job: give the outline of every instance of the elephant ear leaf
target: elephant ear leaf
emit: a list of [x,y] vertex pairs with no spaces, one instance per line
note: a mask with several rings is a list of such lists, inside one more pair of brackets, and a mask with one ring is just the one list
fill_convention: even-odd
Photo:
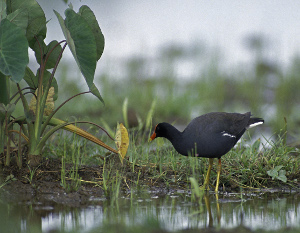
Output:
[[20,27],[26,30],[26,37],[28,41],[30,47],[32,48],[36,41],[35,37],[41,36],[44,40],[46,36],[46,18],[44,12],[41,7],[36,0],[7,0],[7,8],[8,18],[14,23]]
[[3,19],[0,24],[0,70],[4,75],[11,76],[11,79],[15,82],[20,82],[24,76],[26,67],[29,61],[28,52],[28,42],[24,33],[24,30],[12,23],[7,19]]
[[67,41],[69,47],[78,65],[80,70],[83,75],[90,90],[96,97],[104,103],[99,91],[93,82],[94,78],[97,60],[97,46],[95,37],[91,27],[85,19],[79,14],[78,14],[73,10],[69,8],[65,12],[66,17],[64,21],[58,12],[54,11],[58,19],[63,32]]
[[92,30],[93,33],[96,41],[97,51],[97,61],[99,60],[104,50],[105,40],[99,25],[93,12],[88,6],[84,5],[79,9],[78,15],[79,13],[86,21],[89,25]]

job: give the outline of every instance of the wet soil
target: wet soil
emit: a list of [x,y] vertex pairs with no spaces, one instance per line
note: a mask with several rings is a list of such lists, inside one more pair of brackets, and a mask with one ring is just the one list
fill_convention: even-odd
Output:
[[[72,188],[72,183],[74,180],[70,179],[66,180],[66,186],[71,187],[68,191],[62,184],[61,175],[62,167],[62,163],[60,159],[53,158],[43,159],[40,165],[36,168],[30,168],[24,160],[21,170],[12,159],[10,167],[4,166],[4,158],[0,156],[0,168],[2,172],[0,175],[0,186],[8,176],[11,179],[0,190],[0,200],[13,203],[34,203],[38,206],[40,202],[47,206],[80,207],[89,206],[92,202],[98,198],[105,198],[109,199],[114,190],[103,190],[103,166],[95,165],[83,165],[78,168],[78,172],[81,182],[78,189]],[[170,183],[166,187],[166,182],[162,179],[157,178],[153,173],[155,169],[159,170],[159,167],[149,169],[149,167],[135,166],[133,173],[132,164],[125,160],[121,163],[118,155],[111,155],[106,161],[105,166],[105,170],[110,171],[110,177],[116,176],[117,172],[122,178],[120,188],[124,193],[129,192],[131,188],[137,189],[137,185],[136,181],[139,181],[141,187],[147,187],[147,191],[154,191],[156,196],[164,196],[171,192],[178,190],[191,190],[190,184],[183,182]],[[230,229],[217,229],[213,228],[203,229],[187,229],[176,232],[205,232],[209,233],[220,232],[228,233],[237,232],[264,232],[262,231],[254,231],[243,226]],[[69,177],[74,168],[73,164],[65,164],[66,177]],[[144,232],[170,232],[160,229],[153,229],[153,231],[146,229],[140,229]],[[166,171],[166,177],[170,180],[174,176],[173,171]],[[115,225],[111,228],[117,230],[114,232],[122,232],[123,226],[118,229],[118,225]],[[291,229],[285,229],[285,232],[298,232]],[[227,187],[231,191],[238,191],[233,188]],[[33,175],[32,179],[29,178],[32,173]]]
[[[32,202],[53,203],[62,204],[73,207],[89,205],[91,198],[109,198],[110,194],[113,190],[103,190],[103,167],[98,165],[83,165],[78,168],[78,175],[80,178],[80,184],[76,189],[74,186],[74,179],[68,178],[66,180],[67,189],[63,187],[61,178],[62,164],[60,159],[51,158],[47,159],[43,158],[41,164],[36,168],[31,168],[25,164],[21,169],[12,161],[10,166],[7,167],[0,163],[0,168],[3,172],[0,175],[0,185],[8,178],[10,179],[0,190],[0,199],[4,199],[8,202],[24,202],[28,201]],[[152,180],[153,175],[147,168],[137,166],[134,172],[132,172],[131,164],[126,159],[122,165],[118,155],[112,155],[107,159],[105,167],[110,173],[110,178],[118,172],[124,182],[121,182],[121,191],[128,191],[132,186],[136,187],[135,180],[140,180],[141,185],[146,185],[150,190],[154,189],[157,195],[166,195],[172,187],[166,188],[163,181],[156,180]],[[70,176],[74,167],[72,164],[65,164],[66,177]],[[187,188],[187,183],[176,183],[177,188]],[[170,172],[169,176],[173,176]],[[32,179],[29,178],[33,174]]]
[[[39,166],[35,168],[30,168],[24,159],[21,170],[13,159],[9,167],[4,166],[4,156],[0,157],[0,168],[2,172],[0,175],[0,186],[9,176],[10,180],[0,189],[0,199],[10,202],[23,202],[23,201],[48,203],[49,204],[61,204],[74,207],[88,205],[92,199],[101,198],[109,198],[115,190],[109,187],[105,190],[103,188],[103,166],[95,165],[81,165],[78,169],[78,175],[80,178],[80,184],[76,187],[74,180],[68,177],[64,188],[61,181],[62,164],[61,159],[53,158],[44,158]],[[156,176],[159,172],[155,173],[155,170],[159,170],[159,167],[146,167],[137,165],[132,169],[133,165],[126,160],[121,164],[118,154],[114,154],[106,159],[105,170],[109,172],[109,179],[113,180],[112,177],[116,177],[117,173],[121,178],[120,191],[126,193],[130,192],[131,188],[143,187],[143,190],[155,192],[159,196],[164,196],[172,191],[181,190],[190,190],[191,188],[189,183],[183,181],[169,182],[177,175],[173,172],[166,169],[164,177],[169,180],[167,186],[164,179]],[[74,164],[65,164],[65,176],[70,177],[74,168]],[[239,191],[239,188],[234,185],[230,187],[226,187],[226,192]],[[112,187],[112,181],[106,185]],[[32,179],[29,177],[33,174]]]

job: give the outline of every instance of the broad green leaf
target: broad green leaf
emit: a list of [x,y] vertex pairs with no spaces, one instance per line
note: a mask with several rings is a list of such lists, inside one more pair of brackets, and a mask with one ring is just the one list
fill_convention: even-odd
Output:
[[286,183],[287,182],[286,171],[285,170],[281,170],[280,169],[279,174],[277,178],[278,179]]
[[[32,92],[34,93],[37,88],[38,88],[38,84],[39,74],[40,70],[38,68],[36,75],[34,75],[32,71],[27,67],[26,68],[24,79],[28,85],[29,87],[33,88]],[[53,99],[54,101],[57,100],[58,96],[58,86],[57,82],[55,78],[53,78],[50,87],[54,87],[54,94]],[[45,88],[48,82],[51,75],[52,74],[48,71],[46,70],[44,71],[43,82],[43,88]]]
[[15,109],[15,104],[9,104],[5,106],[3,103],[0,103],[0,121],[3,121],[5,118],[6,113],[8,116],[9,117]]
[[95,38],[91,29],[85,19],[78,14],[76,14],[72,9],[67,9],[65,12],[66,18],[64,22],[63,18],[55,11],[54,11],[60,23],[63,32],[66,38],[69,47],[89,87],[90,91],[104,103],[99,91],[93,82],[95,73],[97,53],[96,52],[96,43]]
[[[39,65],[40,63],[41,65],[41,58],[44,59],[45,59],[48,53],[50,53],[45,68],[48,69],[53,69],[57,61],[62,50],[61,45],[56,45],[59,43],[55,40],[51,41],[48,45],[46,45],[41,37],[39,37],[38,40],[40,42],[37,42],[37,40],[32,49],[34,50],[36,59]],[[41,57],[41,53],[42,51],[42,55]],[[40,47],[41,45],[41,49]]]
[[4,74],[11,77],[13,81],[18,82],[24,77],[25,69],[29,61],[28,54],[28,43],[22,29],[21,29],[7,19],[1,20],[0,29],[0,71]]
[[6,18],[7,15],[6,10],[6,0],[0,0],[0,23],[2,19]]
[[46,69],[49,69],[54,68],[56,63],[58,59],[60,54],[61,54],[62,48],[60,44],[58,44],[58,41],[54,40],[47,45],[46,55],[47,54],[50,52],[51,52],[46,64]]
[[81,16],[77,14],[71,9],[67,9],[65,12],[66,17],[65,22],[66,27],[69,31],[72,38],[74,42],[74,47],[70,48],[77,62],[79,67],[85,78],[89,86],[93,83],[94,75],[96,67],[96,42],[93,34],[90,27],[87,23]]
[[95,16],[93,12],[88,6],[84,5],[79,9],[79,11],[78,13],[84,18],[91,28],[94,35],[96,41],[97,51],[97,58],[95,59],[99,60],[103,52],[105,43],[105,40],[101,30]]
[[27,14],[28,20],[28,24],[26,30],[26,36],[30,47],[34,46],[35,41],[34,36],[39,36],[41,35],[44,39],[46,36],[46,20],[44,12],[38,3],[34,0],[7,0],[7,11],[8,13],[12,13],[17,10],[19,10],[23,11]]
[[276,167],[268,171],[267,172],[268,175],[272,177],[273,181],[275,178],[284,182],[287,182],[286,172],[287,171],[283,170],[280,169],[284,167],[281,164],[280,166],[276,166]]
[[44,41],[44,38],[41,36],[39,36],[35,38],[35,42],[33,46],[31,47],[32,49],[35,53],[36,61],[39,63],[37,64],[41,64],[41,59],[44,59],[45,57],[45,51],[47,50],[47,46]]
[[93,95],[95,95],[104,105],[104,101],[101,95],[100,94],[99,90],[97,88],[94,83],[90,86],[89,85],[89,89]]
[[273,181],[278,175],[278,171],[277,171],[273,169],[272,169],[268,171],[267,170],[267,174],[272,177]]
[[8,20],[24,30],[24,34],[26,34],[26,30],[28,23],[28,16],[27,11],[26,11],[22,9],[18,9],[16,10],[8,15],[7,14],[7,18]]
[[24,80],[25,80],[29,87],[33,88],[35,90],[38,86],[37,82],[37,78],[28,66],[27,66],[25,70]]
[[[73,53],[72,49],[73,49],[75,53],[75,47],[74,42],[71,37],[70,33],[66,27],[64,21],[64,20],[58,12],[54,10],[54,12],[56,15],[60,24],[62,30],[67,41],[69,47],[72,53]],[[76,59],[75,55],[74,58]]]
[[276,173],[269,173],[269,172],[268,170],[268,175],[272,177],[272,181],[273,180],[279,175]]

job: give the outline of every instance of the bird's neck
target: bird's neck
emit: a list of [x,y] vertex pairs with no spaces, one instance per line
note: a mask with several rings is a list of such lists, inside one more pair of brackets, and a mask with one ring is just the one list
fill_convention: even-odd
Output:
[[178,153],[183,154],[183,151],[181,150],[182,146],[183,142],[184,143],[182,135],[182,132],[181,132],[173,126],[171,125],[170,124],[167,128],[166,133],[167,134],[163,136],[168,139],[172,144]]
[[171,142],[173,143],[174,140],[177,140],[181,138],[182,134],[180,131],[173,126],[171,125],[170,124],[166,132],[165,138],[166,138]]

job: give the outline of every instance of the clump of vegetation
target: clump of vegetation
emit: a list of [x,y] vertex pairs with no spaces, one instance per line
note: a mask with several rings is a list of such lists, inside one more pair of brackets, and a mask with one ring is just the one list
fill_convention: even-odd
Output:
[[[220,67],[219,60],[211,58],[208,66],[183,83],[178,75],[175,68],[179,60],[187,56],[184,48],[176,47],[176,54],[173,47],[165,48],[164,55],[159,55],[160,67],[161,72],[151,76],[148,71],[147,58],[134,57],[125,64],[126,70],[122,82],[116,80],[108,73],[102,73],[99,79],[103,88],[102,93],[105,97],[106,109],[89,109],[90,105],[97,105],[102,98],[94,83],[94,74],[96,63],[100,58],[104,47],[104,38],[92,11],[86,6],[81,7],[77,13],[71,7],[65,11],[66,19],[55,13],[68,41],[44,43],[46,23],[42,9],[34,0],[29,0],[27,7],[17,1],[16,8],[7,7],[3,14],[1,37],[6,38],[1,46],[16,50],[20,55],[19,67],[0,66],[1,84],[0,100],[1,145],[0,152],[4,159],[6,166],[10,164],[11,153],[16,153],[19,168],[28,166],[21,163],[25,153],[24,140],[28,147],[29,161],[36,161],[37,167],[42,163],[40,159],[42,152],[46,158],[60,159],[62,165],[59,174],[61,184],[67,191],[77,191],[82,184],[92,184],[102,188],[106,196],[114,193],[114,189],[161,185],[167,188],[174,186],[191,188],[190,177],[201,185],[208,164],[207,159],[182,157],[160,140],[153,144],[148,144],[149,133],[152,129],[152,122],[169,121],[178,125],[185,124],[193,117],[209,111],[234,111],[241,112],[250,110],[257,115],[266,118],[267,132],[277,132],[263,146],[259,140],[250,145],[244,140],[222,159],[223,169],[220,182],[226,187],[236,188],[243,187],[259,188],[286,185],[297,188],[299,181],[299,160],[298,151],[295,146],[289,146],[287,135],[294,135],[292,130],[286,131],[288,123],[291,130],[298,123],[295,119],[296,106],[292,100],[297,99],[299,92],[293,87],[300,86],[297,67],[299,60],[295,59],[288,72],[283,72],[279,66],[267,63],[260,57],[255,56],[253,71],[239,69],[232,73],[224,72]],[[114,134],[113,124],[121,118],[121,107],[125,126],[130,129],[130,146],[127,159],[120,164],[109,157],[104,160],[106,151],[85,143],[66,134],[52,135],[56,130],[63,128],[86,138],[115,153],[109,136],[100,133],[97,138],[75,126],[69,126],[70,123],[80,123],[80,119],[68,123],[53,117],[55,113],[64,120],[70,116],[65,113],[85,119],[89,117],[93,122],[104,125],[109,133]],[[90,90],[98,99],[85,99],[75,107],[66,105],[63,111],[58,111],[62,105],[54,110],[53,103],[67,103],[71,98],[64,102],[58,99],[58,87],[66,90],[68,85],[75,85],[65,74],[57,80],[54,75],[67,44],[70,48]],[[16,13],[28,10],[31,5],[42,19],[32,35],[30,23],[18,26],[19,20],[15,20],[14,14],[18,17],[27,18],[22,14]],[[82,167],[89,164],[97,165],[101,173],[97,178],[87,179],[82,177]],[[29,46],[35,53],[36,59],[40,66],[38,70],[34,72],[27,67]],[[21,47],[10,48],[8,37],[14,30]],[[16,103],[22,101],[23,117],[13,118]],[[30,183],[34,182],[36,171],[44,167],[29,169],[31,173],[26,176]],[[275,107],[276,114],[269,114],[265,106]],[[22,89],[18,83],[23,78],[29,86]],[[17,92],[15,97],[8,92],[15,87]],[[277,85],[270,81],[270,76],[275,77]],[[1,58],[10,57],[5,52]],[[86,93],[70,93],[76,96]],[[78,24],[83,30],[76,30]],[[80,33],[84,33],[84,39],[80,37]],[[69,68],[63,67],[66,74]],[[30,94],[33,98],[24,98]],[[90,61],[85,63],[85,57]],[[86,101],[92,104],[86,106]],[[19,72],[13,73],[14,68]],[[85,43],[91,39],[92,43]]]
[[[26,162],[29,166],[36,167],[40,165],[45,144],[53,133],[60,129],[71,131],[100,145],[113,152],[117,153],[118,151],[108,146],[94,136],[72,124],[81,122],[67,122],[54,118],[57,111],[70,100],[82,94],[91,93],[104,103],[99,91],[94,83],[94,76],[97,62],[100,58],[104,49],[104,38],[93,11],[87,6],[82,6],[77,13],[71,7],[65,11],[65,20],[55,11],[59,23],[65,36],[66,40],[58,42],[54,40],[47,45],[44,41],[46,34],[46,18],[43,10],[35,0],[21,1],[17,0],[1,1],[0,24],[0,46],[1,50],[0,63],[0,154],[5,154],[5,166],[9,166],[12,152],[16,149],[18,154],[17,162],[20,169],[22,165],[22,157],[24,148],[22,140],[25,140],[28,148],[28,158]],[[58,97],[58,84],[55,75],[63,53],[67,45],[68,45],[89,88],[89,91],[76,94],[55,108],[54,103]],[[33,50],[39,67],[35,72],[27,66],[29,61],[28,52],[29,48]],[[23,111],[22,116],[14,117],[15,106],[21,99]],[[11,85],[17,86],[17,91],[14,95],[10,95]],[[25,80],[28,86],[23,88],[19,85],[20,80]],[[25,97],[31,95],[30,101]],[[19,135],[14,139],[13,134]]]

